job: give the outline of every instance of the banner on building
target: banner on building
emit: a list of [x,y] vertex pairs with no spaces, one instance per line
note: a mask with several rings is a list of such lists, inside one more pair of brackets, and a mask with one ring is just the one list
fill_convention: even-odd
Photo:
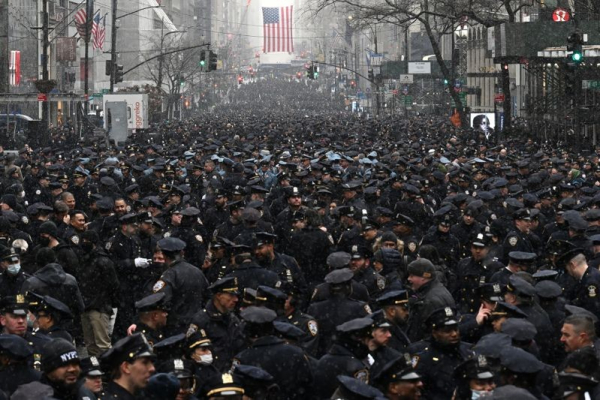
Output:
[[76,37],[58,37],[56,45],[56,57],[58,62],[71,62],[76,61]]

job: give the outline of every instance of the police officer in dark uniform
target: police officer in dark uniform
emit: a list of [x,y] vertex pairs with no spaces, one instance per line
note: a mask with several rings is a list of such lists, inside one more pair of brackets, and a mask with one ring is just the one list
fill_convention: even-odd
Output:
[[283,283],[280,289],[285,292],[288,297],[284,307],[284,311],[285,315],[280,319],[291,324],[298,328],[304,333],[303,337],[299,340],[299,344],[310,356],[315,357],[317,353],[319,340],[319,331],[318,324],[315,318],[312,316],[303,312],[298,306],[298,302],[296,295],[292,286],[288,284]]
[[256,290],[261,285],[265,285],[271,287],[276,287],[280,281],[279,275],[272,271],[266,269],[257,264],[252,258],[251,247],[243,245],[236,246],[236,253],[233,258],[232,271],[225,277],[233,277],[237,279],[238,284],[240,291],[244,291],[244,289],[249,288]]
[[529,209],[524,208],[519,210],[518,210],[513,214],[514,224],[514,228],[509,232],[504,240],[503,245],[503,262],[507,264],[509,257],[509,252],[518,251],[532,253],[536,253],[536,249],[530,237],[531,217],[531,213]]
[[180,225],[172,230],[170,235],[171,237],[181,239],[186,245],[184,252],[185,259],[192,261],[199,267],[203,264],[204,259],[206,255],[206,248],[202,230],[203,229],[199,229],[198,220],[201,211],[194,207],[189,207],[181,210],[181,216],[182,216]]
[[87,184],[87,176],[85,172],[80,169],[76,169],[72,174],[73,184],[68,188],[68,192],[72,193],[75,199],[76,208],[77,207],[83,210],[89,211],[89,207],[91,203],[92,188]]
[[478,287],[489,282],[493,274],[503,267],[501,263],[487,257],[489,253],[489,237],[483,233],[479,233],[472,239],[470,249],[471,253],[471,257],[464,258],[458,264],[456,271],[456,276],[457,284],[455,297],[459,310],[463,313],[477,313],[480,305],[479,298],[476,292]]
[[233,312],[236,308],[239,297],[239,290],[236,279],[232,277],[228,277],[219,280],[211,285],[209,288],[213,295],[211,299],[206,304],[205,308],[197,312],[193,317],[190,325],[188,329],[188,335],[203,329],[211,340],[213,344],[212,352],[214,358],[213,365],[220,371],[225,371],[230,368],[232,357],[243,348],[245,341],[242,332],[241,323],[237,317]]
[[[352,261],[352,255],[345,252],[332,252],[327,258],[326,262],[329,269],[331,271],[339,269],[346,269],[350,268],[355,274],[356,278],[356,269],[353,269],[351,265]],[[349,298],[367,303],[370,302],[370,296],[367,287],[362,283],[355,279],[352,279],[351,284],[351,288]],[[326,280],[314,288],[310,301],[314,303],[328,299],[331,297],[330,286]],[[353,261],[356,267],[357,261]]]
[[38,332],[52,339],[62,338],[72,343],[73,339],[67,328],[73,317],[69,307],[62,302],[48,295],[44,296],[37,295],[30,291],[27,295],[30,299],[30,310],[34,313],[39,328]]
[[583,249],[577,248],[568,251],[560,257],[557,263],[557,267],[565,269],[569,275],[573,276],[578,282],[574,290],[572,297],[568,299],[572,305],[584,308],[588,310],[596,315],[600,315],[600,271],[589,267],[586,261]]
[[242,214],[244,206],[244,202],[240,200],[236,201],[232,201],[227,204],[229,211],[229,218],[224,222],[217,226],[213,233],[213,238],[222,237],[232,241],[236,238],[241,231],[243,226],[242,221]]
[[426,323],[432,338],[412,344],[409,348],[410,353],[416,356],[416,372],[421,375],[424,386],[423,397],[434,399],[448,399],[452,398],[456,383],[453,376],[454,369],[463,362],[472,354],[467,343],[461,342],[458,324],[459,320],[455,310],[449,306],[436,310],[427,318]]
[[[272,310],[262,307],[251,306],[241,311],[241,316],[246,323],[244,331],[251,344],[249,348],[237,354],[234,358],[234,369],[236,364],[252,365],[260,367],[273,376],[273,382],[279,385],[281,398],[292,399],[303,399],[308,398],[311,391],[313,379],[308,361],[302,350],[294,346],[289,346],[283,340],[273,336],[274,330],[273,323],[278,315]],[[295,371],[291,375],[289,371]]]
[[40,372],[32,367],[29,361],[33,355],[33,350],[26,340],[19,336],[15,335],[0,335],[0,353],[3,357],[0,361],[1,366],[0,371],[0,388],[7,396],[11,396],[19,386],[32,382],[36,382],[40,380],[41,376]]
[[167,316],[169,312],[169,306],[165,301],[165,293],[159,292],[161,293],[155,293],[145,297],[135,303],[135,306],[138,313],[135,332],[143,334],[146,338],[151,347],[165,338],[163,331],[167,322]]
[[507,266],[494,273],[490,279],[490,283],[499,283],[503,285],[507,285],[510,277],[515,273],[523,271],[530,271],[537,257],[535,253],[518,251],[513,251],[508,254],[508,262]]
[[307,313],[315,317],[319,327],[320,333],[319,347],[318,356],[323,354],[330,348],[335,331],[335,327],[352,319],[366,316],[371,313],[371,309],[366,303],[360,302],[349,297],[351,290],[351,284],[354,274],[347,268],[334,270],[326,276],[325,280],[329,285],[330,296],[325,300],[314,303],[309,307]]
[[389,329],[391,336],[387,345],[399,352],[404,353],[407,349],[411,342],[406,333],[409,310],[409,298],[407,290],[394,290],[385,293],[376,299],[377,306],[382,310],[385,318],[390,324]]
[[354,244],[352,248],[350,267],[354,274],[354,280],[364,285],[369,292],[369,296],[374,297],[386,289],[386,278],[374,270],[370,264],[364,248]]
[[435,231],[424,236],[420,244],[420,246],[429,244],[435,246],[447,266],[452,269],[454,268],[459,260],[460,254],[460,243],[456,237],[450,233],[450,227],[454,222],[451,213],[452,211],[451,206],[445,206],[435,212],[433,217],[436,222]]
[[227,192],[221,187],[218,187],[213,190],[212,196],[214,197],[214,206],[207,209],[205,213],[204,212],[203,222],[209,235],[212,235],[217,226],[223,223],[228,219],[230,214],[227,206],[228,198]]
[[119,219],[120,224],[120,231],[107,242],[105,247],[107,251],[112,257],[119,282],[120,300],[120,304],[115,323],[114,334],[117,338],[122,337],[125,333],[127,328],[132,321],[135,314],[135,298],[143,292],[143,270],[149,267],[151,260],[141,257],[141,247],[139,239],[137,236],[139,217],[135,214],[131,213],[123,216]]
[[369,383],[369,366],[365,361],[369,353],[369,349],[365,342],[371,337],[371,333],[373,329],[373,320],[367,316],[360,318],[354,318],[336,326],[336,331],[335,340],[325,355],[320,358],[314,371],[315,383],[314,387],[318,398],[330,398],[337,386],[335,379],[338,375],[343,375],[355,378],[364,383]]
[[281,281],[286,282],[294,286],[299,296],[300,301],[305,304],[308,294],[308,288],[304,276],[295,259],[287,255],[274,251],[274,244],[276,235],[266,232],[260,232],[256,234],[256,239],[254,253],[258,263],[263,267],[278,274]]
[[100,361],[103,369],[112,377],[111,381],[107,384],[102,393],[100,399],[105,400],[133,400],[137,399],[136,395],[147,386],[149,377],[156,371],[152,360],[153,354],[150,345],[142,334],[137,333],[130,336],[126,337],[116,342],[112,348],[102,354]]
[[200,269],[185,261],[183,254],[186,244],[182,240],[170,237],[162,239],[157,243],[157,247],[164,255],[166,270],[155,284],[153,288],[154,293],[165,292],[165,301],[171,306],[166,329],[168,333],[176,333],[188,326],[197,308],[205,304],[209,296],[208,282]]
[[31,276],[23,271],[20,264],[20,257],[15,248],[13,247],[3,247],[0,250],[0,267],[2,271],[0,275],[0,298],[3,298],[7,296],[14,296],[21,293],[21,285]]

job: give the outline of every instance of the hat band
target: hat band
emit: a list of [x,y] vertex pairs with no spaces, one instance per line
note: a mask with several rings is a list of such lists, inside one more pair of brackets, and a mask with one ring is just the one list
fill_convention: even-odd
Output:
[[188,347],[191,349],[202,344],[209,343],[211,343],[211,340],[209,339],[206,339],[202,340],[195,342]]
[[240,387],[224,387],[222,388],[218,388],[211,391],[207,393],[207,397],[209,397],[214,394],[218,393],[229,394],[224,392],[233,392],[230,394],[244,394],[244,389]]

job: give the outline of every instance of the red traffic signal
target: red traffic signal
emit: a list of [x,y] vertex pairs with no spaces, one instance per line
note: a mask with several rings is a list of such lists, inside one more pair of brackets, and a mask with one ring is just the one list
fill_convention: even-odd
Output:
[[353,80],[350,81],[350,86],[354,88],[355,86],[356,88],[356,82]]
[[243,76],[239,75],[241,76],[238,76],[238,83],[239,85],[243,84]]
[[296,74],[296,78],[299,79],[303,78],[302,77],[302,73],[301,72],[297,72]]

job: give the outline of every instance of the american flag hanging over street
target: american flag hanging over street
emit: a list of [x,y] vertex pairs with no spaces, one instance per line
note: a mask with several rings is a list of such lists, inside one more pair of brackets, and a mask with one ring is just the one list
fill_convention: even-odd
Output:
[[263,53],[280,52],[293,52],[293,33],[292,28],[293,14],[293,6],[287,6],[283,7],[262,7],[263,17],[263,26],[264,40]]
[[78,32],[81,38],[86,39],[86,30],[85,26],[86,22],[86,11],[83,7],[75,13],[74,18],[75,24]]
[[93,45],[94,49],[103,49],[103,45],[105,40],[105,36],[106,30],[105,25],[106,19],[106,15],[101,19],[99,12],[95,15],[94,19],[92,31],[93,39]]

